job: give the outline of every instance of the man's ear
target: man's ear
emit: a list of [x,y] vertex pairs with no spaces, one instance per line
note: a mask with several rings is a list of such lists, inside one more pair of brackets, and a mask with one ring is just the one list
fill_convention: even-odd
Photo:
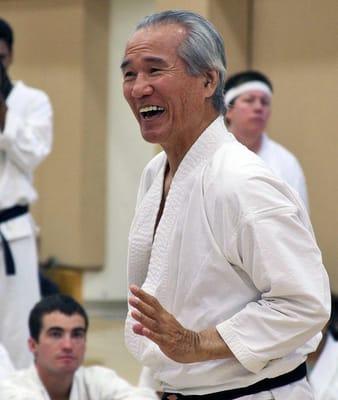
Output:
[[28,340],[28,346],[30,351],[31,351],[34,355],[37,349],[37,343],[34,339],[30,337]]
[[212,96],[214,93],[216,88],[219,81],[219,76],[218,71],[214,70],[210,70],[212,71],[207,71],[204,75],[205,80],[204,81],[204,86],[206,90],[206,97],[212,97]]

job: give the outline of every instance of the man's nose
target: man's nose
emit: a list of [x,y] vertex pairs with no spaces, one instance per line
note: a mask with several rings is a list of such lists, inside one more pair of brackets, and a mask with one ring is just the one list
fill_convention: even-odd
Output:
[[72,338],[70,336],[66,335],[65,335],[62,340],[62,347],[65,349],[72,349],[73,344],[72,342]]
[[144,96],[148,96],[152,94],[153,92],[153,88],[151,84],[150,83],[148,78],[142,74],[138,74],[134,82],[132,90],[132,93],[131,93],[134,98],[141,98]]
[[256,101],[255,99],[254,105],[254,109],[259,111],[263,110],[263,105],[261,101],[262,100],[257,99]]

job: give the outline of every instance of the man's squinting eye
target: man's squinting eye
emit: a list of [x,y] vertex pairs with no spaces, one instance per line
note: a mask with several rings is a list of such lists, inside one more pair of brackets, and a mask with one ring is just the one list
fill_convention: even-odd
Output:
[[134,77],[135,75],[135,73],[131,71],[124,71],[123,75],[124,79],[130,79]]

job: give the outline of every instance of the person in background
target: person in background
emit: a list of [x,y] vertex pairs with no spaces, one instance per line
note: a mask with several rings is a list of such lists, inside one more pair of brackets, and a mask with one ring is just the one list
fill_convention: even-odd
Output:
[[87,314],[83,307],[70,296],[57,294],[44,298],[34,306],[29,317],[29,328],[30,332],[29,347],[34,356],[34,364],[28,369],[14,372],[9,378],[0,381],[0,399],[13,400],[130,400],[157,400],[157,395],[150,389],[134,387],[118,376],[113,370],[101,366],[81,367],[84,358],[86,345],[86,337],[89,323]]
[[323,337],[316,351],[309,356],[307,364],[308,368],[309,381],[314,391],[315,400],[338,400],[338,295],[332,294],[331,318],[323,331]]
[[13,47],[14,41],[13,30],[5,20],[0,18],[0,342],[7,349],[15,367],[20,368],[27,367],[31,361],[31,356],[25,344],[28,337],[28,331],[27,322],[29,311],[40,297],[38,274],[38,261],[36,243],[35,226],[29,211],[30,204],[37,199],[37,194],[33,184],[34,171],[50,152],[52,144],[52,110],[50,102],[46,94],[40,90],[28,86],[21,81],[14,82],[10,79],[8,71],[13,59]]
[[283,146],[269,138],[266,132],[266,127],[270,118],[273,89],[271,81],[262,72],[248,70],[234,74],[227,79],[224,89],[224,95],[226,111],[225,118],[227,127],[231,133],[233,133],[239,142],[261,157],[276,175],[281,178],[297,191],[307,208],[309,208],[306,183],[303,171],[300,164],[295,156]]
[[147,142],[160,144],[163,150],[146,165],[141,178],[134,218],[130,229],[128,256],[129,309],[125,329],[125,339],[128,349],[144,366],[141,383],[163,391],[163,399],[198,399],[312,400],[312,391],[306,379],[306,359],[308,353],[315,350],[321,338],[320,332],[330,315],[330,291],[328,279],[306,210],[298,195],[269,169],[260,158],[237,141],[224,125],[224,88],[226,67],[223,40],[212,24],[194,12],[176,10],[157,13],[144,18],[138,25],[127,43],[121,66],[124,96],[139,123],[141,134]]

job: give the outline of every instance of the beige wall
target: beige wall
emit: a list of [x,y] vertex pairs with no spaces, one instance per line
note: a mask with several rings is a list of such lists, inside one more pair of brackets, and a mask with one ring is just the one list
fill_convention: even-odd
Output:
[[223,36],[227,61],[227,68],[228,74],[247,68],[249,62],[250,50],[250,39],[249,35],[250,27],[249,20],[250,13],[249,0],[226,0],[228,1],[219,0],[215,1],[210,1],[209,8],[209,18]]
[[38,169],[36,175],[36,185],[41,199],[34,208],[36,219],[41,228],[41,259],[55,255],[62,264],[86,267],[100,266],[103,262],[105,191],[106,96],[107,62],[107,19],[108,2],[84,0],[22,0],[10,1],[0,0],[1,16],[11,23],[15,32],[15,63],[10,71],[12,78],[25,80],[28,84],[45,90],[50,97],[54,111],[54,143],[52,154]]
[[137,122],[123,96],[122,89],[122,77],[120,66],[127,40],[134,30],[137,23],[143,16],[154,12],[154,0],[112,0],[109,14],[110,28],[109,36],[108,67],[109,72],[107,81],[108,95],[108,106],[107,110],[108,124],[107,152],[108,156],[106,167],[107,181],[106,201],[107,205],[105,240],[106,244],[104,270],[97,272],[86,272],[84,279],[84,299],[89,300],[118,300],[125,299],[127,295],[126,267],[127,259],[127,241],[130,224],[133,216],[136,196],[140,176],[144,166],[154,156],[154,146],[147,143],[142,139]]
[[209,13],[209,0],[155,0],[156,7],[156,11],[161,12],[159,11],[164,11],[170,9],[177,9],[192,10],[202,15],[207,18]]
[[337,105],[338,81],[338,37],[337,33],[338,5],[337,0],[326,0],[319,2],[315,0],[282,0],[260,0],[254,2],[253,18],[253,66],[266,72],[273,80],[275,91],[273,103],[273,113],[269,129],[270,135],[295,153],[302,163],[308,184],[312,222],[322,251],[325,264],[330,274],[332,287],[338,292],[338,248],[337,244],[338,212],[338,139],[337,131],[338,121]]

